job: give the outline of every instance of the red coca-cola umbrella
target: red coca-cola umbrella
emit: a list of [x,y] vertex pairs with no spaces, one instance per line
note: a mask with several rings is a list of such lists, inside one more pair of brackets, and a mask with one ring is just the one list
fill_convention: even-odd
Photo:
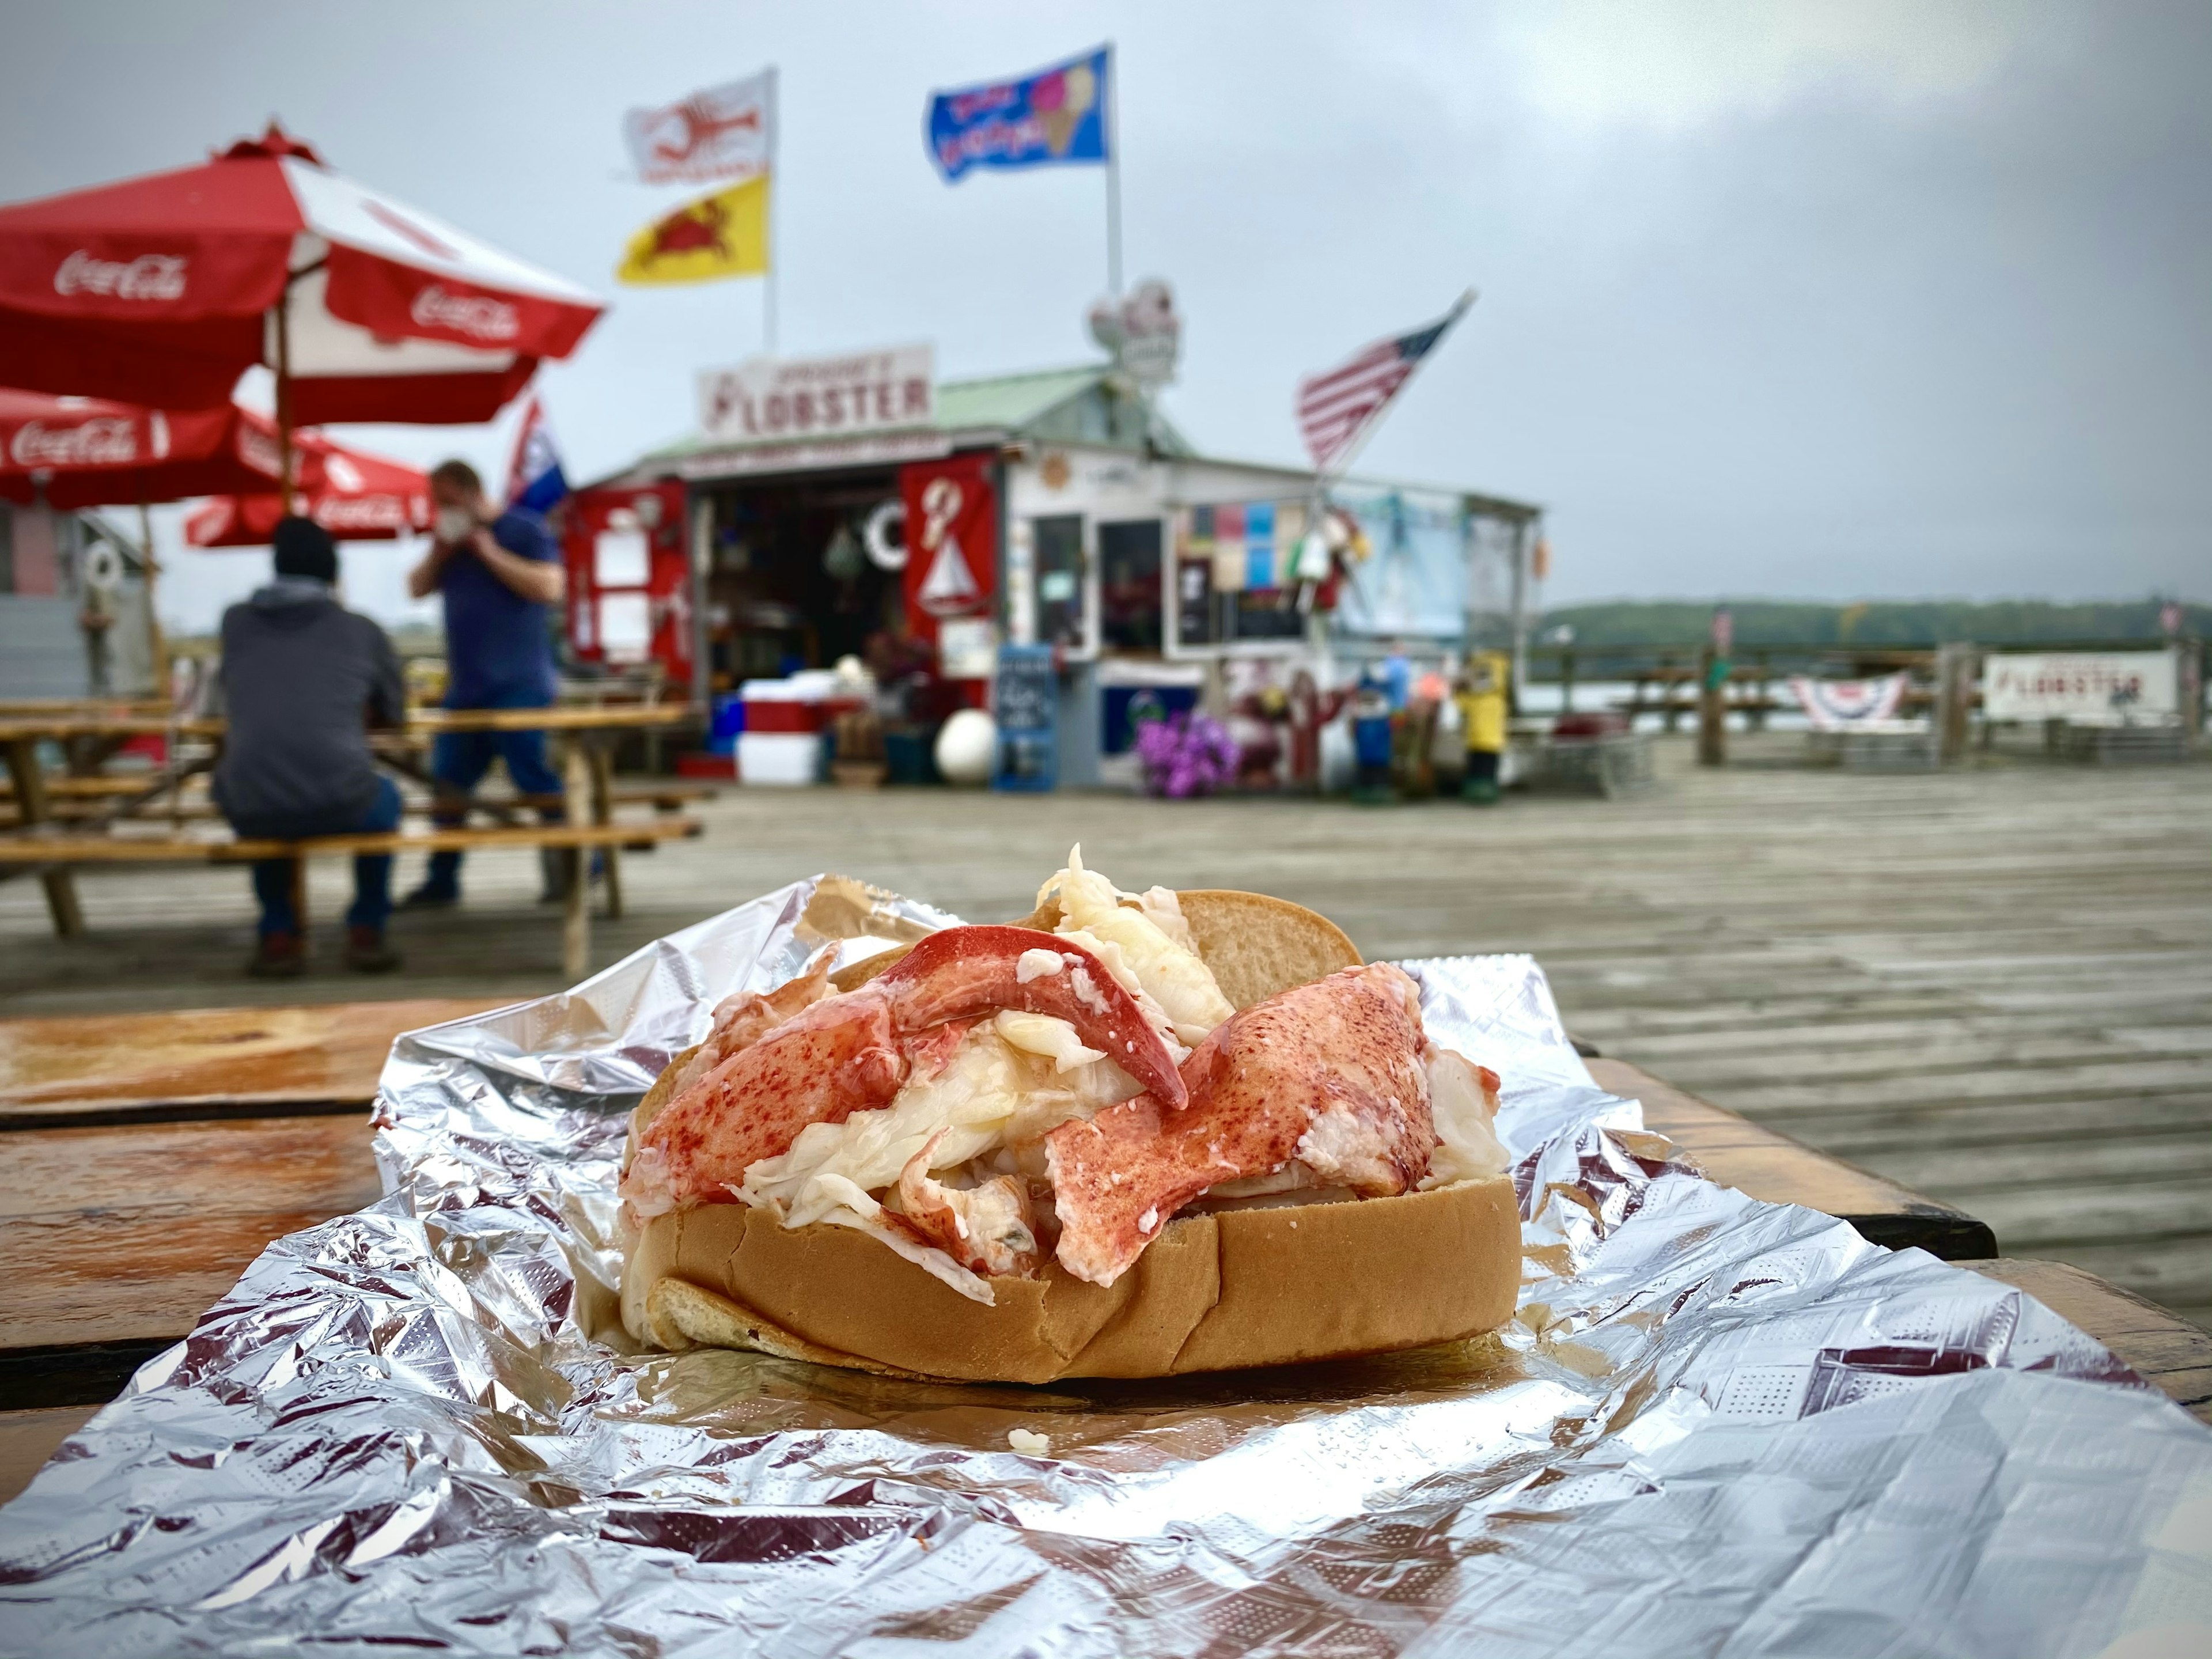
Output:
[[198,166],[0,208],[0,362],[10,383],[46,392],[105,397],[168,410],[224,404],[245,368],[264,363],[277,374],[279,440],[294,427],[335,420],[456,423],[486,421],[527,382],[540,359],[568,356],[604,307],[589,292],[327,169],[313,149],[271,125],[263,138],[242,141]]
[[[153,503],[216,493],[275,491],[280,471],[279,443],[271,421],[237,406],[167,411],[106,400],[0,388],[0,498],[27,506],[40,500],[58,509]],[[302,484],[312,482],[310,457],[295,473]]]
[[[298,434],[307,483],[296,492],[305,513],[340,540],[392,539],[429,529],[434,513],[426,474],[403,464],[341,446],[316,432]],[[217,496],[190,510],[184,522],[184,539],[198,548],[266,547],[283,512],[280,495],[272,491],[252,495]]]

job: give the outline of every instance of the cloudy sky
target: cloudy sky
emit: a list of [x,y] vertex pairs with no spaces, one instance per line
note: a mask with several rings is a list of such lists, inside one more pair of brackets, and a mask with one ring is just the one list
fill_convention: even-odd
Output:
[[[2212,598],[2212,6],[2082,0],[1582,0],[1578,3],[1074,4],[418,3],[352,7],[5,0],[0,78],[0,200],[181,164],[277,115],[340,168],[610,295],[615,310],[543,385],[573,477],[607,471],[689,427],[693,371],[759,348],[758,284],[623,290],[610,276],[624,237],[679,196],[623,177],[621,112],[775,63],[782,74],[782,345],[794,355],[928,338],[950,376],[1084,361],[1083,308],[1104,283],[1102,179],[1073,168],[939,183],[919,141],[927,91],[1030,69],[1111,38],[1119,48],[1127,268],[1174,283],[1188,332],[1171,415],[1212,453],[1296,461],[1292,383],[1372,337],[1425,320],[1471,283],[1482,301],[1367,452],[1364,471],[1474,487],[1546,504],[1555,552],[1553,603],[1610,596],[2135,596],[2158,590]],[[252,555],[179,556],[164,609],[198,627],[259,574]],[[500,472],[507,431],[363,428],[347,436],[413,460],[459,452]],[[398,617],[400,550],[368,544],[347,553],[356,601]]]

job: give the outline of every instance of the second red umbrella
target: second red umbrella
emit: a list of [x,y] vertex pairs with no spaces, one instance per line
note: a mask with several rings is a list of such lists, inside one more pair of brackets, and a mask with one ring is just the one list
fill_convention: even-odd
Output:
[[[316,433],[301,433],[298,438],[312,483],[301,489],[306,513],[338,540],[392,539],[428,530],[434,515],[426,474],[400,463],[342,447]],[[283,511],[277,494],[217,496],[193,508],[185,518],[184,538],[188,545],[202,548],[266,547]]]
[[[274,425],[264,417],[232,404],[202,410],[164,410],[103,400],[0,388],[0,498],[27,506],[40,499],[58,509],[164,502],[205,494],[275,492],[279,468],[279,447]],[[312,460],[303,453],[303,464],[295,470],[302,484],[311,483]]]

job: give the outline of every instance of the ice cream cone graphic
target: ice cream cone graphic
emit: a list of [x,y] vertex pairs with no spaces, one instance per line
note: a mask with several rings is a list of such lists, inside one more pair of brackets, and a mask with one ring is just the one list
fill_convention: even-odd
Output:
[[1043,131],[1048,150],[1055,158],[1066,155],[1075,134],[1096,102],[1097,93],[1096,77],[1089,64],[1081,63],[1040,80],[1032,93],[1032,105]]

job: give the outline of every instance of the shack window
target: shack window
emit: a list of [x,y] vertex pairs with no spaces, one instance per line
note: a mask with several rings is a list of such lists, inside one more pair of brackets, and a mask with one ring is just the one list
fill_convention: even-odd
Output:
[[1163,646],[1162,537],[1159,520],[1151,519],[1098,526],[1102,643],[1109,649],[1159,653]]
[[1032,524],[1037,642],[1078,651],[1085,645],[1083,543],[1084,520],[1079,514],[1035,519]]

